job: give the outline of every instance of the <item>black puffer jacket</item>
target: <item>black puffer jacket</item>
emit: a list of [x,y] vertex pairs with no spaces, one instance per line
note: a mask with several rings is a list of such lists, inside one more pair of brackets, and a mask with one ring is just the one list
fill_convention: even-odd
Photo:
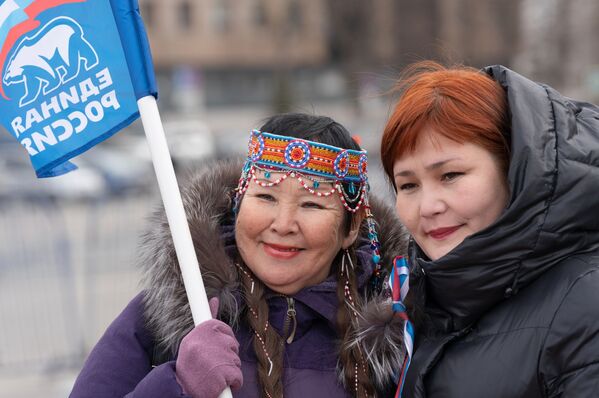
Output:
[[511,115],[511,140],[512,152],[509,176],[511,195],[507,209],[493,225],[471,236],[447,255],[435,261],[426,261],[415,244],[410,251],[415,283],[413,292],[426,290],[424,308],[428,319],[417,338],[417,345],[404,387],[404,397],[514,398],[519,397],[599,397],[599,109],[589,104],[569,100],[549,87],[535,83],[501,66],[487,67],[486,72],[507,90]]

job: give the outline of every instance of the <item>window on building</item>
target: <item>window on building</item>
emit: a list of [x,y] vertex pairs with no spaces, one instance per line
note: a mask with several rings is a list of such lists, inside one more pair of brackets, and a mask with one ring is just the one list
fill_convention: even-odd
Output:
[[296,31],[301,30],[303,22],[303,16],[301,6],[299,0],[290,0],[288,8],[288,14],[289,26],[292,31]]
[[193,20],[193,12],[192,5],[190,0],[184,0],[179,4],[178,13],[178,20],[181,30],[187,31],[192,28]]
[[214,28],[217,32],[223,33],[230,30],[231,18],[231,3],[227,0],[216,0],[212,12],[212,24]]
[[268,23],[268,19],[266,6],[263,0],[255,0],[253,5],[252,16],[254,25],[260,27],[265,27]]

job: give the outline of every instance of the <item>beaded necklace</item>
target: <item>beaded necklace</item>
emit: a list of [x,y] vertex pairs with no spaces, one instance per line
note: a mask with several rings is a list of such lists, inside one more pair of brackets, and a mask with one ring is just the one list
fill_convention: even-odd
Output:
[[[357,323],[359,316],[356,309],[356,304],[352,296],[349,279],[349,273],[354,271],[354,264],[347,249],[343,252],[340,273],[341,279],[345,279],[344,290],[344,294],[346,302],[348,305],[353,318],[352,322]],[[358,358],[355,358],[356,361],[354,365],[354,389],[356,397],[359,395],[359,364],[361,364],[361,370],[364,375],[368,375],[362,350],[358,347]],[[349,265],[349,268],[346,263],[346,258]],[[367,398],[368,394],[366,394]]]
[[[267,332],[270,326],[268,320],[265,323],[264,328],[261,332],[253,328],[252,329],[256,337],[260,343],[262,347],[262,349],[269,364],[269,370],[266,376],[270,377],[273,369],[273,362],[266,347],[266,343],[265,341]],[[235,263],[236,266],[251,283],[250,294],[254,294],[254,287],[255,285],[254,280],[250,274],[243,267],[237,263]],[[254,308],[248,304],[247,306],[249,311],[256,320],[258,320],[258,314]],[[264,392],[268,398],[272,398],[268,391],[264,390]]]

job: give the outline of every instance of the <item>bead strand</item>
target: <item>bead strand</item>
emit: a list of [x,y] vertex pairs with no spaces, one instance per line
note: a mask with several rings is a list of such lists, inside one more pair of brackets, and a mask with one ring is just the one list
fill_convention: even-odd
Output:
[[[273,368],[273,363],[267,350],[265,342],[263,338],[260,333],[256,330],[252,328],[255,335],[258,339],[261,344],[262,348],[267,359],[269,363],[269,369],[268,376],[270,376],[272,372]],[[254,281],[250,274],[242,267],[238,263],[234,264],[239,268],[246,277],[250,280],[252,288],[251,289],[253,294]],[[249,311],[251,312],[255,319],[259,319],[257,314],[254,308],[249,305],[248,306]],[[269,322],[266,320],[263,332],[264,336],[266,336],[266,333],[269,327]],[[270,396],[266,391],[265,393]]]

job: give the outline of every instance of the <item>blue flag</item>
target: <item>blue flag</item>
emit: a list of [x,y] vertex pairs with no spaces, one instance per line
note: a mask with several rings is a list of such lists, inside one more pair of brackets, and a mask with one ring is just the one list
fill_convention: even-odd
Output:
[[38,177],[50,177],[60,175],[76,168],[69,160],[116,133],[139,117],[137,99],[157,93],[148,41],[136,0],[0,0],[0,69],[2,80],[0,86],[0,122],[17,140],[28,154]]

